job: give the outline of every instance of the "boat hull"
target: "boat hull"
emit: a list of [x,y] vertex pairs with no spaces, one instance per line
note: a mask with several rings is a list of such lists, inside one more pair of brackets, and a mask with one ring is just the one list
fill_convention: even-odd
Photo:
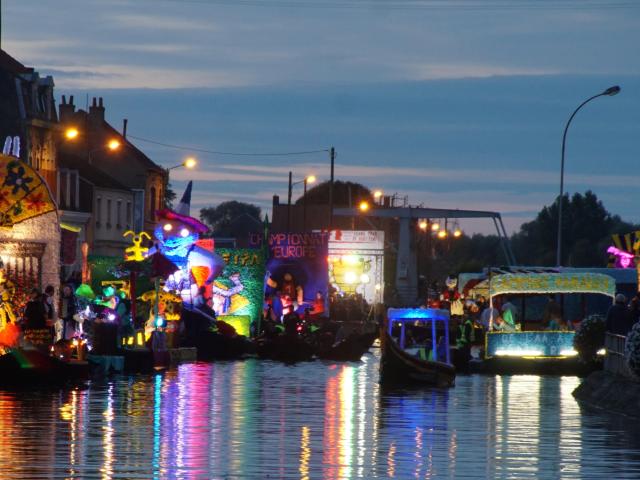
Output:
[[382,351],[380,369],[380,380],[383,385],[420,385],[446,388],[454,386],[456,373],[453,366],[442,362],[426,361],[412,356],[403,351],[386,332],[381,332],[382,346]]

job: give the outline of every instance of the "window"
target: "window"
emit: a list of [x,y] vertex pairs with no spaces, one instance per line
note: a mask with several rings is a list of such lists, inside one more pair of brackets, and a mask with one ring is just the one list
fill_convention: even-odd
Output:
[[99,227],[102,220],[102,201],[101,197],[97,197],[96,200],[96,210],[95,214],[96,220],[96,226]]
[[126,209],[126,228],[130,230],[132,223],[132,206],[131,202],[127,202]]
[[59,198],[59,208],[63,210],[67,208],[68,204],[67,195],[69,183],[68,180],[68,170],[60,170],[59,176],[60,180],[59,193],[58,192]]
[[78,209],[79,205],[78,204],[78,191],[79,187],[78,182],[78,173],[72,170],[69,174],[68,186],[69,190],[69,196],[68,194],[69,202],[69,207],[73,209]]
[[121,219],[122,200],[118,199],[117,201],[116,214],[116,226],[119,230],[120,229],[122,224]]
[[151,220],[155,220],[156,203],[157,201],[156,194],[156,190],[155,186],[150,188],[149,210],[149,215],[148,215]]
[[112,216],[112,201],[111,199],[107,199],[107,205],[106,222],[107,228],[111,228]]

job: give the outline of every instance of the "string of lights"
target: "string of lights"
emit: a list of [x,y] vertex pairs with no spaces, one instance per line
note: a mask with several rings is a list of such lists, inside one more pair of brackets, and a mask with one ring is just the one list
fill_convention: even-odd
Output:
[[166,143],[146,138],[128,134],[127,137],[144,142],[168,148],[193,152],[229,156],[282,156],[305,155],[331,152],[329,148],[313,150],[299,151],[271,152],[241,152],[219,151],[186,146]]

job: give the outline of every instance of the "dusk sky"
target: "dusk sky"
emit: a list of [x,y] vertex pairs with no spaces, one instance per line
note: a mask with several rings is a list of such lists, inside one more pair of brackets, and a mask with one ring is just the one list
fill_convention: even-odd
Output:
[[[587,98],[617,83],[623,90],[618,96],[598,98],[577,115],[568,135],[566,177],[569,192],[594,190],[609,210],[630,221],[640,222],[640,53],[640,2],[625,0],[456,1],[394,0],[3,0],[2,5],[2,47],[20,61],[54,77],[58,102],[62,94],[72,95],[84,109],[86,96],[104,96],[107,118],[118,129],[129,118],[129,134],[162,142],[226,152],[282,152],[324,149],[332,145],[337,149],[336,178],[358,181],[370,187],[409,196],[410,203],[434,207],[492,210],[501,212],[511,233],[558,194],[561,138],[564,125],[574,108]],[[179,195],[188,179],[195,179],[194,204],[197,208],[233,199],[255,203],[268,210],[274,193],[286,201],[287,173],[292,168],[296,180],[311,172],[323,181],[329,177],[329,154],[262,157],[196,154],[201,163],[197,171],[173,170],[170,178]],[[133,140],[148,155],[165,167],[178,163],[190,153]],[[460,223],[466,231],[491,231],[491,223]]]

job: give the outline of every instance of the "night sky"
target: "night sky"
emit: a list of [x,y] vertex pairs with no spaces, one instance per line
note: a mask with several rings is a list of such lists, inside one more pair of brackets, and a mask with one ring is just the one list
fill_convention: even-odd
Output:
[[[108,120],[119,129],[126,116],[131,135],[209,150],[240,152],[280,152],[323,149],[333,145],[338,150],[336,176],[409,197],[411,203],[427,206],[501,211],[511,232],[557,196],[562,130],[571,112],[583,100],[617,83],[622,87],[621,95],[596,99],[577,115],[568,136],[566,178],[569,192],[593,189],[609,209],[630,221],[640,222],[638,199],[640,148],[640,2],[585,0],[526,1],[334,0],[55,0],[3,0],[2,5],[2,47],[25,64],[55,78],[57,96],[73,94],[82,108],[88,96],[104,96]],[[198,153],[199,171],[172,170],[172,181],[180,194],[186,179],[195,179],[194,202],[196,208],[231,199],[253,202],[267,209],[274,193],[286,198],[287,172],[293,168],[295,180],[313,172],[321,181],[329,177],[328,153],[295,156],[239,157]],[[177,164],[190,153],[133,141],[155,160],[166,166]],[[461,223],[467,231],[491,231],[490,223]]]

